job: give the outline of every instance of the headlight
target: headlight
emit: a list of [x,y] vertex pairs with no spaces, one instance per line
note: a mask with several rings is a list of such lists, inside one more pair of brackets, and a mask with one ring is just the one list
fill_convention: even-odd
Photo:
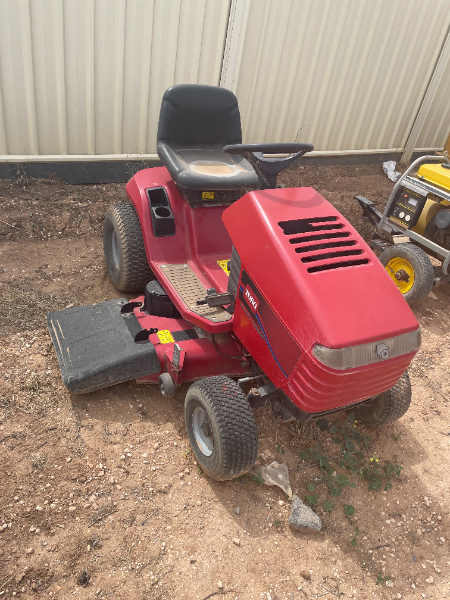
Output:
[[419,349],[421,342],[421,332],[420,328],[415,331],[379,341],[343,348],[336,349],[328,348],[318,344],[313,347],[312,352],[315,357],[322,363],[331,368],[339,370],[344,370],[363,366],[379,362],[383,360],[394,358],[410,353]]

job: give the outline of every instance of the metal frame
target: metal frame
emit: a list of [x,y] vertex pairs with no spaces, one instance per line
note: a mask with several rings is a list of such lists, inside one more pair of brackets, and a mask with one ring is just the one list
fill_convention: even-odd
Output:
[[393,231],[405,236],[436,254],[443,259],[442,270],[443,275],[449,275],[448,270],[450,262],[450,252],[419,234],[410,230],[405,230],[387,221],[389,213],[399,190],[403,182],[414,169],[420,164],[431,161],[436,162],[446,163],[450,165],[449,159],[445,156],[424,156],[415,160],[402,175],[395,184],[383,213],[377,227],[377,232],[380,238],[389,240]]

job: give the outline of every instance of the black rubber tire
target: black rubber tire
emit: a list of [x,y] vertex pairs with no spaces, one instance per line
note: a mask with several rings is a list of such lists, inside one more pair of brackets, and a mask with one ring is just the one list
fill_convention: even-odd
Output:
[[175,396],[176,387],[173,379],[169,373],[165,372],[159,376],[158,384],[161,394],[166,398],[170,398]]
[[408,371],[405,372],[396,384],[389,390],[369,400],[355,408],[354,412],[356,420],[360,421],[364,424],[371,427],[376,427],[394,422],[403,416],[407,411],[411,402],[411,386]]
[[[246,472],[254,466],[258,451],[258,436],[256,423],[253,412],[245,395],[238,384],[227,376],[216,376],[207,378],[193,384],[188,390],[185,401],[185,420],[189,440],[195,456],[203,471],[211,478],[218,481],[232,479]],[[201,407],[208,418],[212,433],[213,447],[211,456],[206,456],[199,447],[193,430],[193,413],[196,407]]]
[[[437,227],[436,222],[436,214],[430,221],[427,225],[424,232],[424,237],[450,251],[450,231],[446,231],[441,229]],[[447,209],[441,209],[444,210],[449,210]]]
[[427,254],[420,248],[410,243],[395,244],[384,250],[380,257],[381,263],[386,267],[390,260],[394,258],[399,257],[406,259],[411,265],[414,271],[414,283],[410,290],[402,295],[409,305],[413,305],[429,295],[433,287],[434,279],[434,270],[431,262]]
[[117,289],[124,292],[139,292],[143,290],[148,282],[155,278],[149,266],[146,255],[139,218],[133,205],[128,202],[114,204],[109,208],[105,216],[103,228],[103,243],[105,260],[110,278]]

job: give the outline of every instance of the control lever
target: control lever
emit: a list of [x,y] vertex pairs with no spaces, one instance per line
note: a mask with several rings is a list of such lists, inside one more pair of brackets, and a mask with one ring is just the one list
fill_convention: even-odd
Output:
[[207,295],[204,300],[199,300],[195,303],[198,305],[203,305],[207,304],[211,308],[219,306],[228,305],[234,303],[234,296],[229,293],[217,293],[216,288],[207,288]]

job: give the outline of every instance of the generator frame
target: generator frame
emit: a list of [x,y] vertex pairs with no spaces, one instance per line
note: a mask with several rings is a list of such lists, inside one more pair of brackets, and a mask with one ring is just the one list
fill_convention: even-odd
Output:
[[389,220],[390,212],[398,193],[403,183],[410,181],[427,191],[450,202],[450,194],[445,191],[417,178],[408,176],[421,164],[431,162],[447,163],[450,167],[450,162],[447,156],[426,155],[418,158],[408,167],[395,184],[393,188],[383,213],[376,208],[374,202],[362,196],[355,196],[363,211],[363,218],[377,228],[370,245],[375,249],[381,251],[396,243],[395,237],[408,237],[410,242],[422,248],[427,254],[431,254],[442,261],[441,267],[434,267],[435,272],[434,287],[450,281],[450,251],[435,243],[414,231],[396,225]]

